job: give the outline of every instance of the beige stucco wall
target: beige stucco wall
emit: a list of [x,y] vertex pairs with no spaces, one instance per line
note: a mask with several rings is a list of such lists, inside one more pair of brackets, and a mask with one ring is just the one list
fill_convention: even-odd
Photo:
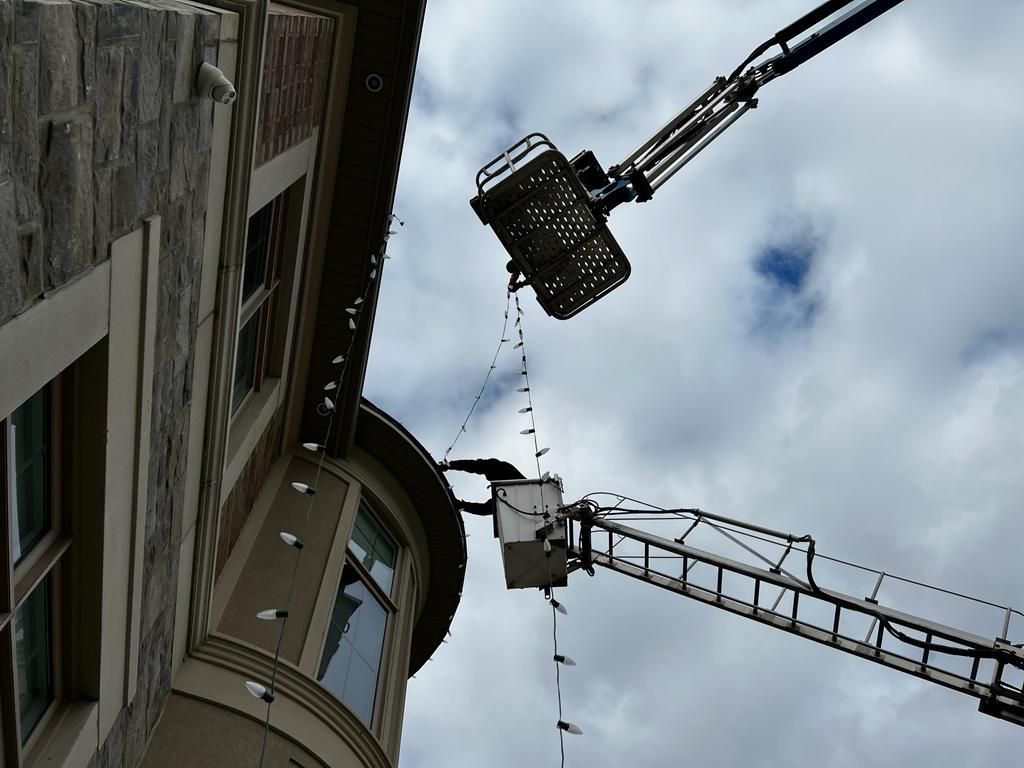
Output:
[[[262,742],[263,729],[257,721],[242,714],[192,698],[173,693],[168,700],[159,726],[142,763],[142,768],[223,768],[227,766],[257,765]],[[268,739],[264,768],[326,768],[326,765],[293,741],[273,731]],[[358,765],[354,754],[338,754],[339,760],[334,766]]]
[[[268,608],[283,608],[288,601],[291,575],[297,551],[285,545],[278,536],[280,531],[296,532],[305,542],[295,579],[297,587],[290,598],[288,628],[281,646],[282,658],[298,664],[312,616],[318,588],[335,540],[342,509],[348,492],[348,483],[327,472],[316,481],[316,466],[298,456],[290,459],[288,468],[277,485],[273,500],[244,559],[244,564],[235,583],[228,598],[216,631],[245,640],[272,653],[277,639],[278,624],[257,619],[256,612]],[[289,485],[293,480],[317,486],[317,495],[312,498],[297,492]],[[310,500],[315,504],[311,514]]]
[[[399,752],[412,633],[421,605],[421,586],[429,577],[429,554],[419,515],[405,491],[383,466],[359,449],[347,460],[327,459],[317,479],[318,455],[296,447],[280,459],[266,476],[263,489],[216,586],[212,610],[215,629],[206,643],[185,659],[174,680],[174,690],[182,696],[167,708],[148,754],[161,751],[145,765],[252,765],[247,745],[255,742],[253,727],[265,714],[265,705],[245,692],[245,679],[269,682],[279,623],[257,620],[257,611],[285,607],[297,551],[283,544],[278,533],[283,530],[298,534],[305,542],[290,603],[271,718],[272,728],[306,747],[310,754],[332,766],[394,766]],[[395,609],[386,632],[373,721],[368,728],[339,700],[314,680],[351,532],[361,499],[366,500],[401,547],[395,575]],[[170,734],[186,732],[193,720],[211,708],[221,710],[210,737],[238,748],[215,748],[216,762],[192,762],[192,750],[206,738],[204,730],[181,746]],[[306,482],[318,490],[313,498],[296,492],[289,483]]]

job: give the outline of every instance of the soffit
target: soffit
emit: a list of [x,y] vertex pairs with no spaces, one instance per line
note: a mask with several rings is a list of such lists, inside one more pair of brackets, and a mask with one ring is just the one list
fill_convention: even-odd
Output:
[[[318,423],[314,409],[322,400],[322,385],[336,376],[338,368],[329,361],[350,347],[349,315],[345,311],[370,286],[370,294],[362,312],[355,341],[346,366],[345,380],[337,393],[338,424],[328,449],[333,456],[346,457],[354,439],[380,280],[370,283],[370,254],[379,249],[393,202],[426,0],[356,0],[354,42],[325,252],[303,410],[303,433],[309,433]],[[379,93],[370,92],[365,83],[370,74],[380,75],[384,85]]]

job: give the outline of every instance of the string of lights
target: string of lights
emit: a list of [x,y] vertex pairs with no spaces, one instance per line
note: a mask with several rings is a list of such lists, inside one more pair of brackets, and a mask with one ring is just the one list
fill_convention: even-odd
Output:
[[[272,706],[275,698],[281,648],[304,546],[302,539],[294,533],[281,531],[279,535],[283,542],[296,551],[284,607],[264,609],[256,614],[259,620],[280,621],[270,678],[267,684],[247,679],[245,686],[250,694],[266,703],[266,714],[264,719],[262,741],[257,768],[263,768],[269,733]],[[354,300],[353,304],[345,310],[348,316],[349,342],[346,352],[332,359],[332,364],[339,366],[337,375],[322,388],[325,393],[329,393],[338,388],[344,380],[348,361],[352,354],[357,334],[358,323],[383,261],[390,258],[386,252],[388,240],[396,231],[391,229],[392,223],[405,224],[395,214],[389,214],[387,221],[388,227],[378,251],[370,254],[370,268],[367,284],[362,295]],[[336,404],[329,394],[324,394],[323,399],[317,406],[317,413],[328,418],[322,443],[307,442],[301,445],[306,449],[319,455],[312,485],[297,481],[291,482],[291,486],[296,492],[308,496],[307,508],[303,528],[308,527],[317,487],[326,456],[326,451],[334,424],[336,412]]]
[[444,452],[443,458],[445,462],[466,429],[468,423],[476,407],[482,399],[490,378],[497,365],[497,360],[503,345],[512,340],[506,336],[509,314],[511,292],[506,290],[506,304],[504,312],[504,321],[499,341],[488,370],[481,387],[474,400],[453,441]]
[[554,579],[551,566],[552,547],[545,529],[544,548],[550,584],[545,593],[551,610],[552,617],[553,661],[554,662],[558,718],[556,722],[559,737],[560,759],[560,765],[564,768],[565,758],[564,735],[568,733],[575,735],[582,735],[582,730],[577,725],[563,719],[563,709],[560,676],[561,666],[575,666],[576,662],[568,656],[559,653],[557,632],[558,628],[558,614],[567,615],[567,610],[564,605],[555,598],[553,592],[553,585]]
[[513,348],[522,350],[521,358],[522,368],[520,373],[523,377],[524,385],[517,390],[526,394],[528,406],[519,410],[519,414],[528,414],[530,419],[530,427],[522,430],[520,434],[532,436],[534,447],[534,455],[537,471],[537,478],[541,477],[540,457],[544,456],[551,449],[547,447],[541,448],[538,441],[527,362],[526,348],[522,320],[524,313],[520,305],[518,294],[515,298],[516,315],[515,324],[519,340]]

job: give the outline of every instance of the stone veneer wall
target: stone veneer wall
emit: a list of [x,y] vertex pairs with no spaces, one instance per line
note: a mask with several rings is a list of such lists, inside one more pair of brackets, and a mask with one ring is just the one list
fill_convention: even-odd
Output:
[[170,691],[171,659],[194,349],[212,131],[212,102],[195,98],[193,80],[201,60],[216,61],[220,16],[171,0],[112,2],[108,0],[0,0],[0,325],[109,256],[111,242],[140,225],[143,217],[161,216],[161,240],[148,498],[146,518],[138,688],[133,704],[122,710],[94,766],[136,765]]
[[281,453],[281,440],[284,421],[284,407],[275,414],[261,436],[222,507],[221,511],[214,578],[218,579],[248,519],[257,498],[265,483],[269,470]]

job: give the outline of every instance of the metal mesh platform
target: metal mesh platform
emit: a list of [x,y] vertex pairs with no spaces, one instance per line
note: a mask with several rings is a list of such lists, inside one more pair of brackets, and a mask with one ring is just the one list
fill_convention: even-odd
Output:
[[539,303],[548,314],[559,319],[572,317],[626,280],[630,273],[630,264],[606,225],[597,220],[586,204],[590,197],[566,157],[552,147],[536,155],[479,197],[482,216],[491,226],[513,261],[534,289]]

